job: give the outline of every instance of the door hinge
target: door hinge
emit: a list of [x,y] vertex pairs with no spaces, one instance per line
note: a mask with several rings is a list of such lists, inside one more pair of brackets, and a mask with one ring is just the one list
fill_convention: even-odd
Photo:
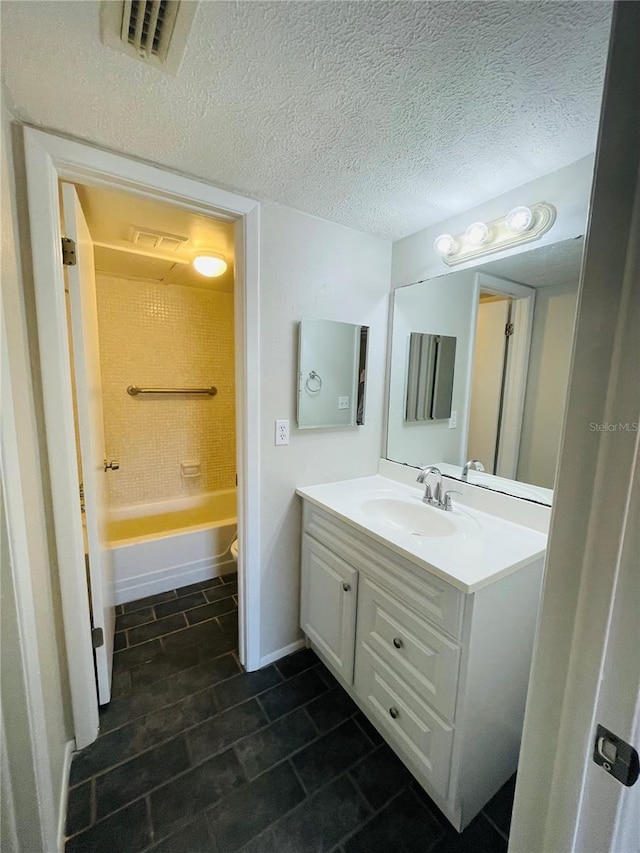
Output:
[[514,323],[507,323],[505,327],[505,336],[508,337],[513,335],[514,333]]
[[91,633],[92,637],[92,645],[94,649],[96,649],[104,645],[104,634],[102,628],[93,628]]
[[62,257],[63,265],[76,265],[76,244],[71,238],[61,237],[62,247]]

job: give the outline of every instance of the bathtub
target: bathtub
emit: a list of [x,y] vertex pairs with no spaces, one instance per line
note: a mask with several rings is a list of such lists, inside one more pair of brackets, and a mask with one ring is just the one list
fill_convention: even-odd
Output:
[[182,498],[169,501],[120,507],[111,510],[108,526],[108,539],[112,557],[115,603],[118,604],[212,578],[236,569],[229,549],[237,533],[236,490],[232,489],[195,497]]

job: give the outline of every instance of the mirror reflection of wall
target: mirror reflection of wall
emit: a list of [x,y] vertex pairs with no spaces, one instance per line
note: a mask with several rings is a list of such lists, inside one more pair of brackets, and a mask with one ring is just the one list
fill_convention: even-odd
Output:
[[[563,241],[395,290],[391,358],[387,458],[415,466],[444,463],[460,467],[470,458],[479,459],[488,473],[469,472],[469,481],[506,490],[491,474],[548,489],[553,489],[569,371],[583,242],[581,238]],[[458,339],[452,400],[452,419],[444,422],[403,423],[402,399],[406,364],[406,344],[408,329],[455,334]],[[519,487],[514,492],[537,500],[538,493]],[[514,335],[505,334],[513,324]]]
[[298,400],[297,422],[300,429],[356,426],[364,423],[366,360],[368,327],[334,321],[314,319],[302,319],[299,329]]

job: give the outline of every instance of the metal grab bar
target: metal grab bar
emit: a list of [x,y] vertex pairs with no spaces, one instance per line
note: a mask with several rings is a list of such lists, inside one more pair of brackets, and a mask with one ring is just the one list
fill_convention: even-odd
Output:
[[135,385],[131,385],[127,387],[127,393],[132,396],[136,396],[142,394],[179,394],[215,396],[217,393],[217,388],[213,386],[205,388],[141,388]]

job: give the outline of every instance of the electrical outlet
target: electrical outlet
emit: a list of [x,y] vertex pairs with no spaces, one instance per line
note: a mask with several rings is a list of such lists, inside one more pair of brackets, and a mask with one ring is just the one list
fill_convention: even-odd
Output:
[[289,420],[283,420],[275,420],[275,445],[277,446],[289,444]]
[[344,410],[349,408],[349,396],[338,396],[338,410]]
[[457,428],[457,411],[451,411],[451,414],[449,420],[449,429],[452,429]]

